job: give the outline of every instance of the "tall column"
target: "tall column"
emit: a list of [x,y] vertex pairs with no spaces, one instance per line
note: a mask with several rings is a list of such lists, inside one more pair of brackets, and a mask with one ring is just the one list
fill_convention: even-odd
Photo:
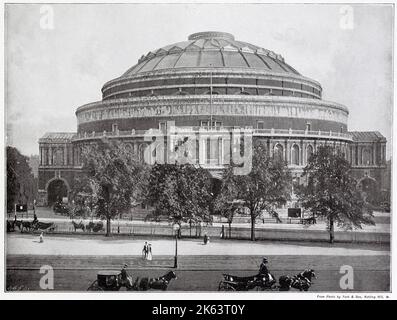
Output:
[[299,163],[301,166],[304,165],[303,159],[304,155],[303,140],[300,140],[300,156]]
[[377,161],[376,160],[376,143],[373,143],[373,151],[372,164],[375,165],[376,165]]
[[284,143],[284,155],[285,153],[284,160],[288,163],[286,164],[290,164],[289,157],[289,145],[288,140],[285,140]]
[[206,137],[202,135],[200,135],[199,144],[200,145],[199,152],[199,163],[201,164],[205,164],[206,154],[206,146],[207,140],[206,142]]
[[288,165],[291,164],[291,142],[287,140],[286,143],[287,148],[286,149],[287,158],[286,159]]
[[201,153],[200,146],[200,135],[197,131],[195,139],[195,160],[196,164],[200,164],[201,163],[200,158]]
[[218,164],[221,165],[223,164],[223,141],[222,137],[219,137],[218,140]]
[[67,146],[65,143],[63,151],[63,160],[64,158],[63,162],[64,161],[63,165],[66,166],[68,164],[67,161]]

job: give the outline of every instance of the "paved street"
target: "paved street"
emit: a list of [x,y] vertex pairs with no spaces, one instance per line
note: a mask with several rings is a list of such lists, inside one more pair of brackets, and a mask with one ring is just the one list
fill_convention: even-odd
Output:
[[[172,281],[169,287],[170,291],[216,291],[223,272],[239,275],[251,275],[257,272],[262,255],[268,257],[270,262],[269,267],[276,278],[284,274],[295,274],[307,268],[313,268],[318,276],[310,291],[340,291],[339,282],[341,276],[339,272],[341,265],[351,265],[354,271],[354,289],[358,291],[389,291],[390,265],[389,245],[337,244],[331,245],[324,243],[257,242],[229,240],[217,240],[205,246],[200,241],[190,239],[178,241],[179,265],[176,271],[178,279]],[[127,239],[96,237],[92,238],[83,237],[47,236],[44,243],[38,243],[38,236],[13,234],[7,236],[7,287],[11,288],[23,285],[31,290],[40,290],[39,285],[40,274],[38,269],[43,265],[50,265],[54,268],[55,290],[85,291],[96,278],[97,271],[105,269],[118,270],[124,262],[129,264],[129,271],[134,277],[148,276],[157,277],[172,269],[175,244],[174,240],[155,240],[140,238]],[[141,258],[141,250],[144,240],[152,242],[154,253],[153,261],[146,261]]]

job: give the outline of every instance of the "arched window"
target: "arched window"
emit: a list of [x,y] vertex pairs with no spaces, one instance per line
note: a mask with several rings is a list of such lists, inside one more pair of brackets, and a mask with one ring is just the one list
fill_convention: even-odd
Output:
[[276,144],[274,148],[274,159],[277,161],[283,161],[284,157],[283,146],[280,144]]
[[142,143],[144,144],[140,144],[138,148],[138,159],[142,162],[146,161],[145,160],[145,151],[148,146],[146,143]]
[[362,164],[366,165],[370,165],[372,161],[371,150],[368,148],[366,148],[362,150]]
[[63,150],[59,149],[55,149],[54,152],[54,165],[61,165],[65,164],[62,162],[64,162],[63,155]]
[[310,145],[308,145],[306,149],[306,162],[309,162],[310,159],[313,154],[313,147]]
[[291,164],[294,165],[299,165],[299,146],[295,144],[294,144],[291,150]]

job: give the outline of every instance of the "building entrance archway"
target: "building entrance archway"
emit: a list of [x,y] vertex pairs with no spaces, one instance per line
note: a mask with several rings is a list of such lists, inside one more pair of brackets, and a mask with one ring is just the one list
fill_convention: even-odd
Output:
[[63,198],[68,196],[68,187],[66,183],[63,179],[54,179],[48,183],[47,190],[47,202],[48,206],[52,206],[54,204],[58,201],[62,201]]
[[380,194],[379,192],[380,192],[378,184],[376,180],[370,177],[365,177],[358,182],[358,187],[361,192],[363,192],[364,197],[366,201],[370,203],[375,204],[378,202]]

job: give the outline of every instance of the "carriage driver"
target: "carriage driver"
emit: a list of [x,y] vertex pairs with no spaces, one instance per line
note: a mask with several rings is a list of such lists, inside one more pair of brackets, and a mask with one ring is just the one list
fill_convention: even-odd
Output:
[[121,281],[121,285],[127,286],[125,287],[127,288],[131,288],[133,286],[132,281],[132,277],[129,276],[126,269],[129,266],[126,264],[124,264],[123,268],[121,270],[121,278],[120,276]]
[[264,257],[260,266],[259,270],[259,274],[264,276],[267,283],[268,282],[270,281],[270,277],[269,275],[270,273],[268,268],[267,267],[268,260]]

